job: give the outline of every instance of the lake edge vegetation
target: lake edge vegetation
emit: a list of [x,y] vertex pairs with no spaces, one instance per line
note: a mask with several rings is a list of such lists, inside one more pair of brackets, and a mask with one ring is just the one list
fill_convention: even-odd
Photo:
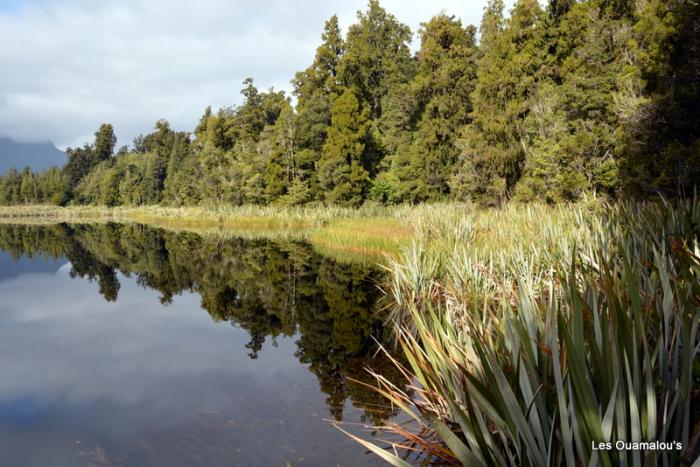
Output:
[[501,238],[512,236],[515,241],[503,249],[483,243],[483,222],[475,222],[475,215],[425,217],[415,243],[397,260],[391,261],[386,292],[390,300],[391,318],[401,350],[409,364],[395,363],[405,376],[406,391],[375,372],[375,388],[412,419],[410,424],[387,423],[373,428],[401,437],[382,446],[349,435],[392,465],[431,464],[501,466],[653,465],[695,465],[700,451],[700,197],[689,200],[670,202],[601,204],[595,210],[574,208],[555,213],[539,208],[491,211],[491,224]]
[[[342,262],[387,263],[388,258],[398,257],[401,249],[410,243],[414,229],[408,219],[408,211],[415,212],[408,206],[402,209],[378,206],[359,209],[346,208],[302,207],[220,206],[216,208],[147,206],[133,207],[28,205],[24,206],[0,206],[0,223],[5,224],[31,225],[60,223],[77,224],[102,223],[135,223],[172,231],[184,231],[221,237],[264,238],[281,240],[291,238],[308,242],[317,250]],[[436,206],[424,209],[441,209]]]

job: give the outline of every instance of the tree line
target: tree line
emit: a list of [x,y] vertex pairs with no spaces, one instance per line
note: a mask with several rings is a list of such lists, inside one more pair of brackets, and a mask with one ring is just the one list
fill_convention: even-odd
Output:
[[414,55],[409,47],[413,32],[382,7],[377,0],[370,0],[366,10],[358,13],[356,21],[343,36],[335,15],[326,22],[313,63],[292,78],[294,101],[279,90],[260,91],[249,78],[242,84],[243,105],[215,110],[207,107],[193,133],[173,131],[166,120],[157,121],[154,131],[117,150],[113,126],[101,124],[92,143],[68,149],[66,166],[41,173],[11,171],[0,179],[0,204],[38,203],[120,205],[166,204],[179,206],[215,203],[292,205],[314,203],[354,206],[370,201],[388,204],[459,200],[494,206],[509,201],[573,202],[588,192],[610,197],[691,194],[700,179],[700,40],[700,4],[692,0],[550,0],[544,7],[536,0],[518,0],[506,16],[503,0],[488,0],[479,29],[442,13],[420,26],[420,47]]

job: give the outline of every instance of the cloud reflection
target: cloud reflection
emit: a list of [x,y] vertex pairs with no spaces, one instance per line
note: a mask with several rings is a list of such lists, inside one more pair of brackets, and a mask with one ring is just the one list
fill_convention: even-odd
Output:
[[[227,455],[250,456],[249,463],[281,463],[302,451],[335,460],[336,454],[310,449],[307,444],[330,439],[344,451],[359,452],[319,419],[324,415],[324,399],[314,378],[294,357],[296,347],[292,338],[279,338],[277,348],[264,352],[258,360],[250,360],[242,350],[249,337],[245,331],[221,322],[216,323],[200,307],[198,294],[182,293],[167,307],[160,305],[158,292],[139,287],[134,279],[119,275],[122,286],[118,302],[106,302],[97,292],[98,284],[69,277],[70,264],[53,273],[27,273],[0,283],[0,412],[0,463],[5,464],[34,455],[31,446],[37,443],[53,456],[56,465],[78,461],[133,459],[190,464],[183,452],[193,449],[210,463]],[[272,441],[279,443],[275,448],[252,447]],[[173,452],[181,452],[184,457],[171,457]]]

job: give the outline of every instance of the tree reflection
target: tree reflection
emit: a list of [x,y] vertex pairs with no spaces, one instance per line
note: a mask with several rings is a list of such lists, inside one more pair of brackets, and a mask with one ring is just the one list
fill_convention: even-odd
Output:
[[199,293],[202,307],[217,321],[226,321],[247,331],[251,338],[245,349],[251,358],[257,358],[269,337],[273,342],[279,336],[298,336],[296,356],[318,379],[322,391],[326,394],[330,412],[335,419],[342,420],[343,408],[347,400],[364,410],[366,420],[375,423],[393,413],[374,391],[348,380],[372,381],[365,368],[371,367],[396,382],[402,381],[400,376],[388,359],[375,355],[377,347],[372,338],[382,340],[383,326],[378,312],[380,293],[377,287],[378,271],[366,266],[341,264],[317,254],[304,243],[203,237],[195,234],[159,230],[131,224],[75,225],[58,224],[49,226],[0,226],[0,248],[16,256],[67,258],[71,264],[71,276],[98,282],[100,294],[108,301],[117,301],[120,285],[117,272],[134,277],[139,286],[160,291],[160,303],[169,304],[174,296],[186,291]]

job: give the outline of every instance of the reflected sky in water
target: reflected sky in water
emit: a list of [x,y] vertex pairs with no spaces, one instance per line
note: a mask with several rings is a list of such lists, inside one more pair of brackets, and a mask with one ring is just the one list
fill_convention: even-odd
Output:
[[[108,301],[98,293],[99,283],[86,277],[71,277],[72,264],[65,258],[12,259],[8,253],[0,254],[0,465],[287,465],[355,465],[375,462],[363,450],[330,425],[329,401],[334,393],[310,367],[320,363],[300,355],[300,331],[266,340],[254,359],[245,351],[252,333],[235,320],[214,319],[202,306],[202,291],[180,290],[167,305],[161,305],[162,292],[146,287],[138,274],[116,268],[119,289],[117,301]],[[359,422],[364,413],[359,400],[340,399],[344,422]],[[366,364],[366,358],[353,364]]]

